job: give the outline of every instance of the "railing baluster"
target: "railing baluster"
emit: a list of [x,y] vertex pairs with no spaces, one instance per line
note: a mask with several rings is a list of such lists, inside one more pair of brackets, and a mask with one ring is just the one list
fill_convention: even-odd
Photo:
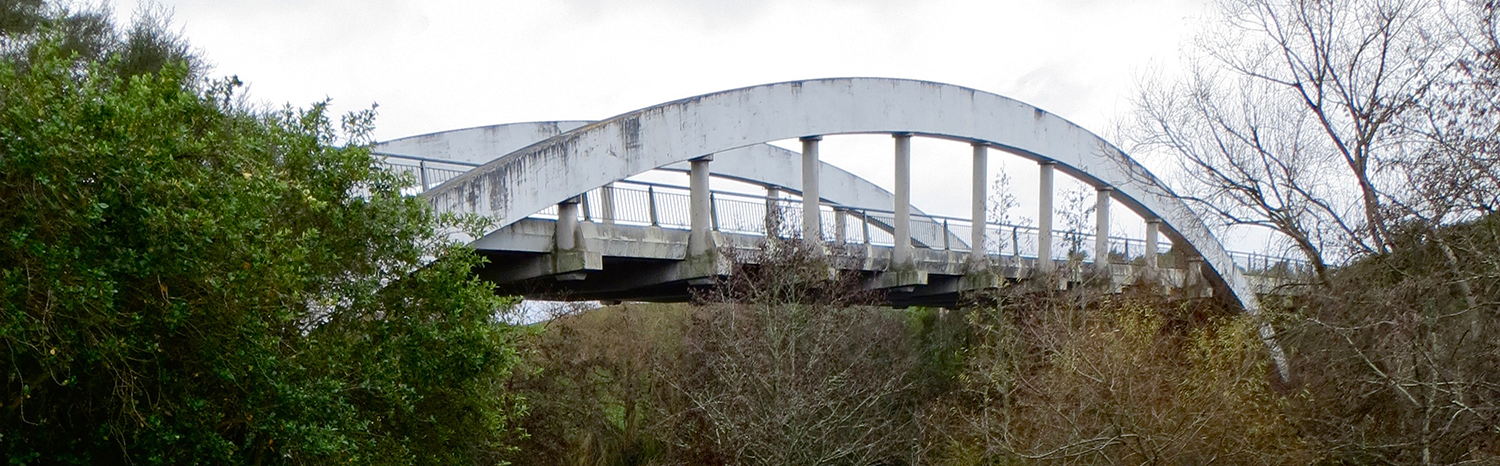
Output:
[[944,218],[943,221],[943,230],[941,233],[943,238],[944,250],[951,250],[951,247],[949,237],[949,223],[948,219]]
[[648,205],[649,219],[650,225],[654,227],[659,226],[657,206],[656,203],[656,198],[654,186],[648,186],[647,189]]
[[711,229],[714,231],[720,231],[720,222],[718,214],[717,204],[715,194],[714,192],[710,191],[709,194],[709,202],[711,222]]
[[869,214],[868,210],[861,210],[861,222],[863,242],[865,246],[870,246],[869,218]]
[[426,160],[418,160],[418,169],[420,181],[424,192],[429,189],[429,185],[426,165]]
[[580,196],[581,202],[582,218],[584,222],[592,222],[590,210],[589,193],[587,191]]
[[1019,226],[1012,226],[1012,256],[1015,260],[1020,258],[1019,249],[1019,236],[1018,234]]

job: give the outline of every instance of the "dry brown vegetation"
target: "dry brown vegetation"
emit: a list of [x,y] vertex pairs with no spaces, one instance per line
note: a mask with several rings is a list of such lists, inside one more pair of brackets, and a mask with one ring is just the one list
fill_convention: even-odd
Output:
[[[1252,317],[1213,299],[1183,300],[1143,284],[1116,295],[1083,288],[1060,292],[1016,285],[978,301],[1000,303],[955,310],[920,309],[898,310],[869,306],[850,278],[832,274],[819,257],[784,244],[691,305],[627,304],[564,316],[544,324],[531,345],[535,371],[517,379],[511,388],[526,394],[532,410],[525,425],[531,436],[516,464],[1346,464],[1405,462],[1381,445],[1349,442],[1384,432],[1413,432],[1417,424],[1380,421],[1411,414],[1411,408],[1391,404],[1389,413],[1344,407],[1357,402],[1348,390],[1363,368],[1307,356],[1343,354],[1339,345],[1302,327],[1289,336],[1302,378],[1294,386],[1278,385]],[[1494,434],[1468,429],[1466,450],[1443,458],[1481,459]],[[1305,298],[1301,313],[1329,305]],[[1494,395],[1469,391],[1474,407]],[[1281,313],[1283,325],[1307,316]]]

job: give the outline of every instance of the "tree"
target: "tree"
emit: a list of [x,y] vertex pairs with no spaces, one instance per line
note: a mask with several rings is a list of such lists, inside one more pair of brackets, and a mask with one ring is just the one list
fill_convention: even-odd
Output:
[[1409,154],[1401,147],[1398,121],[1416,111],[1450,67],[1446,52],[1451,30],[1439,21],[1436,3],[1425,0],[1227,0],[1218,3],[1220,19],[1200,33],[1185,79],[1171,84],[1147,83],[1138,97],[1132,140],[1143,148],[1175,156],[1191,183],[1183,190],[1191,201],[1231,225],[1265,226],[1283,234],[1309,259],[1319,277],[1326,280],[1329,260],[1388,251],[1391,222],[1387,207],[1410,196],[1397,169]]
[[1495,109],[1500,103],[1500,33],[1496,30],[1500,19],[1500,8],[1493,2],[1471,1],[1454,6],[1445,13],[1445,20],[1454,30],[1454,44],[1446,58],[1451,65],[1428,99],[1414,111],[1398,122],[1403,136],[1402,147],[1410,154],[1399,167],[1412,190],[1412,196],[1397,205],[1396,210],[1404,222],[1420,222],[1433,227],[1476,218],[1500,210],[1500,132],[1500,115]]
[[[1491,463],[1500,457],[1500,432],[1495,428],[1500,417],[1500,344],[1493,336],[1500,328],[1500,255],[1500,217],[1492,214],[1478,220],[1433,230],[1418,226],[1393,230],[1395,242],[1391,254],[1367,258],[1336,271],[1328,291],[1287,297],[1270,303],[1269,314],[1281,316],[1282,340],[1292,350],[1304,397],[1292,397],[1294,418],[1315,448],[1347,463],[1425,464]],[[1448,249],[1458,260],[1456,269],[1443,250]],[[1461,279],[1470,285],[1466,291],[1452,285]]]
[[[1061,212],[1064,242],[1067,246],[1067,254],[1070,260],[1080,262],[1092,254],[1091,245],[1087,245],[1090,236],[1094,233],[1093,227],[1097,205],[1094,191],[1085,186],[1077,186],[1071,189],[1064,191]],[[1106,260],[1109,258],[1094,258],[1098,260]]]
[[516,373],[510,389],[526,397],[529,409],[522,423],[529,436],[521,442],[512,462],[519,465],[629,465],[652,464],[666,456],[671,416],[658,416],[679,407],[663,405],[677,376],[670,368],[680,361],[682,334],[692,310],[686,305],[634,303],[595,309],[566,309],[538,326],[542,328],[527,340],[532,370]]
[[915,435],[912,370],[916,362],[904,320],[892,311],[865,306],[869,297],[853,274],[830,275],[827,259],[806,242],[780,242],[759,252],[757,260],[741,261],[725,284],[706,295],[683,340],[684,356],[674,375],[674,401],[662,405],[679,409],[663,416],[675,420],[677,450],[691,464],[900,464],[911,454]]
[[1220,4],[1223,21],[1207,30],[1185,82],[1167,86],[1148,85],[1138,102],[1136,141],[1180,158],[1193,184],[1186,189],[1197,204],[1233,224],[1269,226],[1286,235],[1312,262],[1323,286],[1261,302],[1288,348],[1301,397],[1288,397],[1292,419],[1329,462],[1415,464],[1495,461],[1497,405],[1493,335],[1497,324],[1494,250],[1497,179],[1495,89],[1500,52],[1494,1],[1308,1],[1238,0]]
[[1166,299],[1153,289],[1131,289],[1122,294],[1103,294],[1085,287],[1063,292],[1022,285],[1000,291],[1000,304],[968,308],[962,315],[968,334],[958,386],[925,409],[927,430],[937,432],[935,460],[939,464],[1297,464],[1305,453],[1266,377],[1271,362],[1258,336],[1254,318],[1206,300],[1184,301]]
[[203,81],[183,40],[166,30],[163,16],[143,15],[123,35],[97,11],[80,13],[25,0],[6,3],[0,21],[0,199],[0,406],[0,454],[14,464],[347,463],[454,464],[488,460],[507,446],[520,405],[501,388],[514,363],[513,330],[497,314],[510,306],[470,273],[480,259],[437,234],[439,226],[463,222],[437,217],[419,200],[400,193],[412,180],[377,167],[366,149],[374,111],[346,115],[337,131],[321,103],[307,109],[253,110],[238,103],[238,79]]

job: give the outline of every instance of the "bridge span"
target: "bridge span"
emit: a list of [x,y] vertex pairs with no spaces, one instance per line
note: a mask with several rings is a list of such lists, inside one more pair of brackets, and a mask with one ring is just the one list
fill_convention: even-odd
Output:
[[[1093,275],[1121,285],[1144,277],[1227,296],[1255,312],[1255,294],[1278,276],[1304,267],[1300,260],[1227,251],[1188,207],[1151,173],[1106,141],[1059,117],[1005,97],[951,85],[898,79],[852,78],[778,83],[732,90],[666,103],[596,122],[572,121],[509,124],[456,130],[386,141],[374,147],[390,168],[412,172],[423,195],[440,211],[477,214],[494,219],[493,228],[471,242],[491,262],[479,273],[500,292],[544,299],[682,301],[693,287],[710,285],[737,260],[753,260],[768,241],[816,241],[836,268],[858,273],[868,288],[882,290],[891,305],[949,305],[962,293],[1043,274],[1057,274],[1065,284]],[[911,138],[931,137],[968,142],[974,151],[970,218],[927,215],[910,204]],[[1036,160],[1039,191],[1038,226],[1003,224],[988,220],[987,161],[995,152]],[[891,134],[895,192],[820,161],[818,151],[823,135]],[[1057,170],[1096,187],[1095,228],[1089,232],[1053,228],[1053,179]],[[1114,237],[1109,231],[1114,203],[1145,219],[1145,238]],[[687,186],[639,181],[639,175],[654,171],[687,172]],[[717,191],[709,188],[711,177],[757,185],[763,193]],[[801,152],[774,147],[771,141],[800,139]]]

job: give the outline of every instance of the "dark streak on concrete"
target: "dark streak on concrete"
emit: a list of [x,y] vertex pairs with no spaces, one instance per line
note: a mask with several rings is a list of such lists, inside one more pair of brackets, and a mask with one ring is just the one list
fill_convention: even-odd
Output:
[[639,150],[640,146],[640,121],[638,115],[623,119],[620,123],[620,134],[622,145],[627,153]]

